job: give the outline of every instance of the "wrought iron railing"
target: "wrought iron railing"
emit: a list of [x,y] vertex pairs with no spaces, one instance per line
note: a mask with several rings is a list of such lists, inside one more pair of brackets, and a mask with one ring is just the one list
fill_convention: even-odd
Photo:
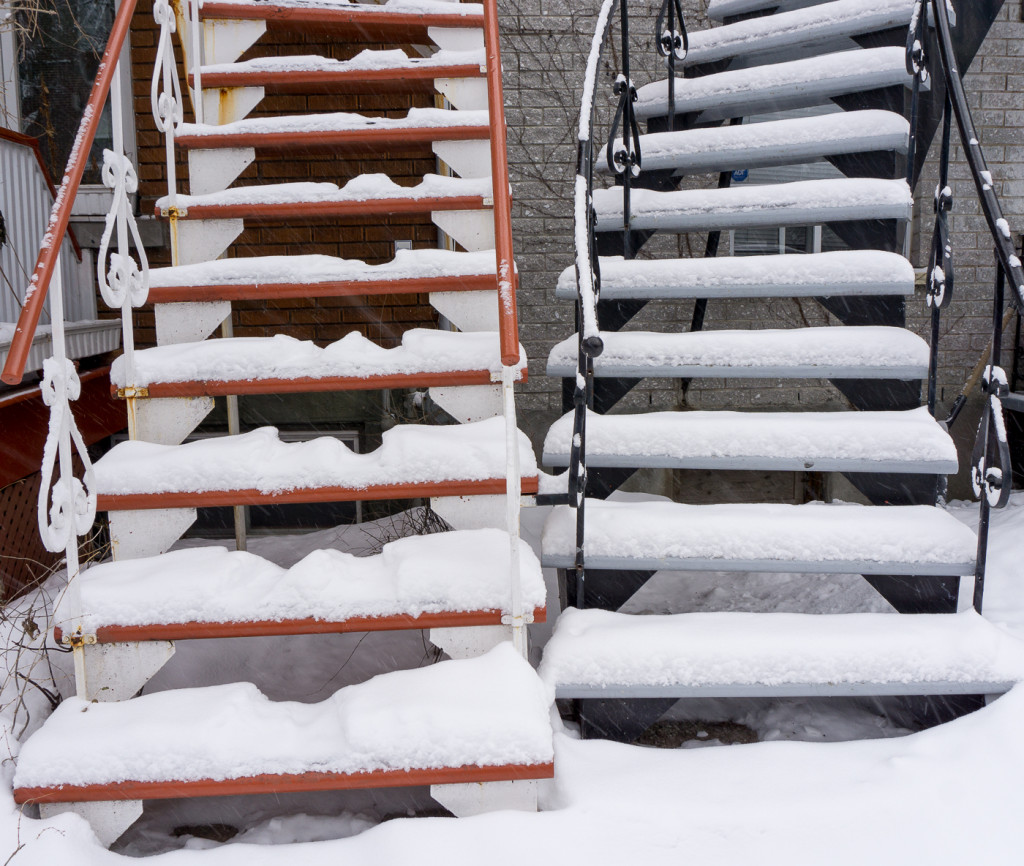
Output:
[[[1011,302],[1019,310],[1024,309],[1024,272],[1015,251],[1009,226],[1004,217],[972,117],[955,53],[947,0],[917,0],[907,42],[907,69],[915,76],[912,100],[911,144],[908,173],[913,171],[920,88],[929,75],[925,46],[925,29],[929,11],[935,31],[938,61],[931,64],[933,74],[942,74],[946,94],[942,118],[942,135],[939,157],[939,178],[934,197],[935,220],[926,279],[928,304],[931,308],[931,353],[928,384],[928,408],[934,415],[936,407],[936,386],[941,310],[950,303],[955,287],[952,250],[947,216],[954,206],[949,180],[952,122],[956,122],[959,136],[995,250],[996,271],[989,359],[981,377],[985,401],[972,459],[971,476],[974,489],[980,500],[979,524],[973,605],[978,612],[982,609],[990,516],[991,509],[1006,506],[1012,487],[1011,461],[1003,415],[1002,399],[1008,392],[1007,377],[1000,364],[1006,285],[1009,281]],[[968,397],[962,392],[945,420],[948,427],[955,423]]]

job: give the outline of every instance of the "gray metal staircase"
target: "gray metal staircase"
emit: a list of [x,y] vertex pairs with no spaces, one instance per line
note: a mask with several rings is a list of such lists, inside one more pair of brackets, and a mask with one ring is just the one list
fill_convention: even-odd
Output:
[[[726,25],[689,35],[677,20],[679,6],[667,0],[657,26],[668,75],[634,87],[624,35],[618,109],[607,144],[595,141],[593,109],[583,105],[576,208],[577,263],[559,278],[556,297],[577,300],[577,333],[552,348],[547,374],[564,377],[565,413],[547,432],[542,463],[569,472],[569,502],[555,507],[544,532],[543,564],[560,569],[564,601],[575,609],[558,621],[541,670],[560,697],[572,699],[585,733],[633,737],[681,697],[744,697],[828,695],[951,695],[949,715],[979,705],[977,696],[1006,690],[1020,668],[998,672],[1000,635],[974,612],[955,616],[960,579],[976,572],[977,536],[939,507],[945,476],[959,470],[953,440],[922,403],[935,349],[905,328],[904,299],[915,293],[907,233],[920,157],[939,122],[928,87],[947,92],[936,60],[929,83],[916,74],[904,46],[916,4],[910,0],[810,2],[803,0],[718,0],[707,13]],[[614,613],[657,571],[672,572],[680,582],[693,571],[863,575],[901,614],[816,616],[721,613],[648,616]],[[863,495],[863,504],[765,502],[681,504],[656,498],[601,501],[639,469],[843,473]],[[736,391],[729,411],[645,411],[616,404],[643,379],[722,379],[831,380],[849,401],[845,411],[758,411]],[[743,299],[748,310],[780,298],[815,298],[830,313],[830,326],[735,330],[726,322],[706,330],[708,304]],[[730,256],[722,232],[816,226],[828,226],[847,250],[780,255]],[[731,184],[733,171],[809,164],[828,159],[845,177],[798,181]],[[692,322],[671,322],[660,332],[632,327],[630,321],[650,300],[694,300]],[[656,234],[709,233],[704,257],[665,258],[674,243],[645,246]],[[683,177],[718,173],[717,187],[677,189]],[[626,11],[609,0],[599,20],[629,27]],[[948,668],[932,649],[954,647]]]

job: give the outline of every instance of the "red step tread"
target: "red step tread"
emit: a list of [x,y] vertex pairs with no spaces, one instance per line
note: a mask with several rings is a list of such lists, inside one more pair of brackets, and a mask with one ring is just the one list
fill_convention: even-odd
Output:
[[206,1],[200,11],[202,19],[237,20],[265,20],[270,28],[293,28],[298,25],[316,25],[316,30],[329,30],[332,34],[353,38],[357,41],[393,40],[399,42],[428,41],[428,27],[457,28],[479,28],[483,26],[483,14],[403,13],[368,11],[364,9],[339,7],[325,8],[291,6],[268,3],[247,5]]
[[[417,616],[399,615],[380,617],[355,617],[342,621],[331,621],[310,618],[287,620],[240,622],[200,622],[172,623],[138,626],[103,626],[96,630],[97,643],[139,642],[146,641],[226,638],[238,637],[405,630],[501,625],[502,612],[497,610],[426,613]],[[540,607],[533,611],[533,622],[546,622],[546,608]],[[58,626],[54,628],[54,639],[59,643],[63,635],[62,629]]]
[[[497,291],[497,282],[494,273],[451,277],[425,277],[395,280],[362,280],[303,283],[260,283],[151,287],[148,296],[149,303],[164,303],[221,300],[259,300],[269,298],[345,297],[412,294],[458,291]],[[514,280],[518,284],[518,273]]]
[[[132,494],[98,494],[97,509],[103,511],[222,507],[239,505],[294,504],[392,499],[409,499],[442,496],[504,495],[506,491],[506,478],[429,482],[418,484],[399,484],[377,485],[360,488],[335,487],[301,488],[273,493],[266,493],[256,489],[169,492]],[[532,495],[538,492],[538,477],[524,477],[521,482],[523,495]]]
[[307,131],[227,133],[200,135],[179,135],[175,141],[184,148],[193,150],[250,147],[264,151],[305,150],[328,150],[344,153],[387,150],[395,156],[397,145],[425,146],[437,141],[488,140],[490,128],[479,126],[451,126],[447,127],[417,127],[400,129],[328,130]]
[[[485,209],[484,196],[463,196],[380,199],[353,201],[212,204],[190,205],[186,212],[178,214],[177,219],[218,219],[243,218],[300,220],[326,218],[359,218],[367,216],[402,214],[425,214],[434,211]],[[157,215],[164,216],[158,208]]]
[[553,778],[554,763],[532,765],[465,766],[439,769],[386,770],[347,774],[320,772],[294,774],[267,774],[234,779],[214,780],[144,782],[128,780],[110,784],[80,785],[63,785],[55,787],[16,788],[13,795],[16,803],[94,802],[98,801],[164,799],[190,797],[360,789]]
[[[495,383],[489,370],[472,370],[474,371],[427,372],[360,377],[282,378],[222,381],[212,380],[153,383],[147,386],[149,398],[154,398],[324,392],[476,385],[487,385]],[[112,386],[111,392],[116,398],[118,390]],[[526,381],[526,370],[518,381]]]
[[[246,87],[263,87],[267,93],[284,93],[375,94],[400,92],[405,93],[431,93],[435,91],[434,81],[438,79],[481,78],[486,75],[478,64],[459,64],[385,69],[325,70],[310,69],[282,70],[248,70],[204,72],[201,77],[203,89]],[[193,77],[189,75],[189,85],[193,84]]]

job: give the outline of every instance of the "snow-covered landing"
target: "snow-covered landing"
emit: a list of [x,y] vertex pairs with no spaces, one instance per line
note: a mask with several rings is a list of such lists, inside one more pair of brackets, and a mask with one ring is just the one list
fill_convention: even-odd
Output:
[[345,259],[322,255],[268,256],[220,259],[208,262],[174,267],[157,268],[150,271],[150,288],[162,288],[186,286],[212,286],[294,284],[389,281],[446,277],[461,277],[496,274],[496,259],[494,250],[474,252],[458,252],[436,249],[397,250],[393,261],[372,265],[356,259]]
[[[654,133],[640,136],[644,170],[676,170],[686,174],[802,163],[829,155],[882,151],[907,152],[910,124],[899,114],[880,110],[860,110],[809,117]],[[606,161],[599,160],[597,166],[599,173],[610,174]]]
[[376,50],[365,49],[350,60],[340,60],[314,55],[287,56],[256,58],[245,61],[207,65],[200,67],[202,77],[230,74],[240,76],[273,73],[304,72],[321,73],[338,73],[392,70],[398,71],[440,67],[475,66],[480,75],[486,61],[485,53],[482,49],[465,51],[441,50],[426,57],[410,57],[401,49]]
[[[906,68],[904,47],[884,47],[831,53],[810,58],[723,72],[692,79],[676,78],[676,113],[701,112],[701,122],[821,104],[834,96],[898,85],[909,86],[913,81]],[[663,80],[639,87],[635,113],[641,119],[667,114],[668,109],[668,81]]]
[[179,126],[175,139],[184,146],[196,148],[204,146],[202,139],[213,136],[218,138],[270,136],[278,134],[304,134],[312,136],[336,132],[354,132],[377,131],[395,132],[418,129],[437,129],[443,139],[443,130],[455,127],[475,127],[485,129],[489,127],[488,110],[457,111],[432,108],[411,108],[404,118],[375,117],[345,112],[250,118],[220,125],[184,123]]
[[[957,450],[950,436],[923,407],[908,411],[796,412],[672,411],[629,415],[603,415],[588,411],[586,422],[586,450],[588,467],[642,467],[842,472],[896,472],[950,474],[958,470]],[[568,413],[552,425],[544,441],[543,462],[549,466],[567,466],[573,432],[573,413]]]
[[689,33],[689,49],[684,62],[687,66],[708,63],[755,52],[776,51],[889,29],[909,27],[915,0],[836,0],[802,9]]
[[970,694],[1004,692],[1024,677],[1024,645],[971,610],[958,615],[701,613],[638,616],[598,610],[566,610],[560,615],[553,637],[546,646],[540,674],[560,697],[699,697],[919,694]]
[[[682,232],[799,225],[858,220],[908,220],[912,218],[913,196],[905,181],[869,178],[843,178],[792,182],[770,185],[691,190],[661,191],[642,189],[633,190],[631,196],[631,227],[636,230],[661,230]],[[595,190],[593,197],[598,231],[622,231],[623,195],[621,188]]]
[[798,8],[812,7],[826,1],[824,0],[707,0],[707,17],[714,21],[722,21],[727,17],[748,13],[753,11],[778,9],[782,11],[787,11]]
[[[266,775],[292,777],[263,779],[263,790],[324,790],[324,775],[344,776],[337,788],[403,784],[403,772],[449,768],[534,767],[538,776],[551,775],[552,735],[548,713],[550,694],[531,667],[506,643],[481,657],[463,661],[447,661],[420,669],[390,673],[343,689],[321,704],[272,703],[249,683],[153,693],[125,702],[91,703],[74,698],[65,700],[46,723],[22,748],[15,777],[16,796],[24,800],[36,789],[52,789],[52,800],[75,801],[75,786],[112,785],[109,799],[135,799],[130,783],[168,783],[227,782]],[[150,790],[147,796],[182,796],[182,786],[170,786],[166,793]]]
[[[910,261],[895,253],[866,250],[832,252],[793,256],[758,256],[649,260],[626,260],[621,257],[601,257],[601,295],[603,299],[800,297],[865,295],[913,295],[915,275]],[[575,299],[577,293],[575,267],[564,270],[557,283],[556,298]]]
[[[918,379],[926,376],[930,349],[922,338],[902,328],[876,326],[836,327],[819,328],[703,331],[679,333],[632,332],[603,332],[604,351],[593,362],[596,377],[633,377],[654,376],[677,377],[790,378],[855,378]],[[550,376],[576,376],[579,336],[574,335],[551,349],[546,372]]]
[[[329,204],[347,202],[367,202],[387,200],[415,200],[467,197],[486,197],[491,195],[491,177],[469,179],[429,174],[416,186],[399,186],[386,174],[368,174],[354,177],[342,187],[329,182],[305,182],[239,187],[201,195],[176,195],[174,204],[180,209],[240,205],[248,206],[302,204]],[[171,205],[170,199],[165,196],[157,200],[156,208],[159,213]]]
[[[81,621],[84,632],[94,634],[109,626],[142,626],[201,623],[275,623],[310,620],[341,625],[358,618],[360,630],[373,629],[372,619],[486,611],[510,612],[510,547],[508,533],[494,529],[456,531],[399,539],[386,544],[379,556],[361,557],[331,549],[314,551],[288,570],[252,554],[213,546],[180,550],[153,557],[105,563],[84,571],[77,580],[83,613]],[[545,605],[545,587],[539,561],[527,543],[520,540],[520,580],[523,606],[530,612]],[[74,618],[73,594],[63,595],[53,622],[66,630]]]
[[[667,502],[624,503],[587,500],[586,565],[591,568],[668,569],[686,571],[743,571],[923,575],[973,575],[977,541],[973,532],[943,510],[926,506],[868,506],[813,503],[804,505],[760,504],[689,505]],[[576,515],[568,506],[555,507],[544,529],[542,563],[549,567],[568,567],[574,562]]]
[[[472,423],[441,426],[413,425],[398,426],[384,433],[382,446],[369,454],[356,454],[336,438],[324,437],[297,443],[282,443],[275,428],[265,427],[244,434],[169,446],[135,440],[120,443],[95,463],[95,485],[98,495],[188,493],[255,490],[266,495],[301,489],[336,488],[359,490],[382,485],[408,485],[506,478],[505,419],[498,417]],[[530,439],[519,433],[520,459],[524,478],[538,475]]]
[[[372,379],[385,376],[409,376],[466,371],[485,371],[500,379],[501,365],[498,334],[493,332],[452,332],[427,329],[414,329],[403,333],[401,346],[386,350],[355,331],[323,348],[310,341],[303,341],[281,334],[266,338],[217,339],[155,347],[135,352],[135,385],[146,386],[161,383],[192,382],[249,382],[257,380],[338,379]],[[118,387],[126,386],[124,356],[115,360],[111,370],[111,382]],[[525,351],[520,347],[519,373],[526,369]]]

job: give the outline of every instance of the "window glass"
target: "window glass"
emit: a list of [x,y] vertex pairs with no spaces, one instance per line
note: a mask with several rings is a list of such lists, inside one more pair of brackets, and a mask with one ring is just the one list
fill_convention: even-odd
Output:
[[[18,67],[22,115],[22,131],[39,139],[47,166],[57,183],[62,177],[113,21],[115,8],[114,0],[50,0],[45,4],[53,14],[39,14],[22,28]],[[104,111],[84,178],[84,183],[99,183],[102,149],[112,146],[109,104]]]

